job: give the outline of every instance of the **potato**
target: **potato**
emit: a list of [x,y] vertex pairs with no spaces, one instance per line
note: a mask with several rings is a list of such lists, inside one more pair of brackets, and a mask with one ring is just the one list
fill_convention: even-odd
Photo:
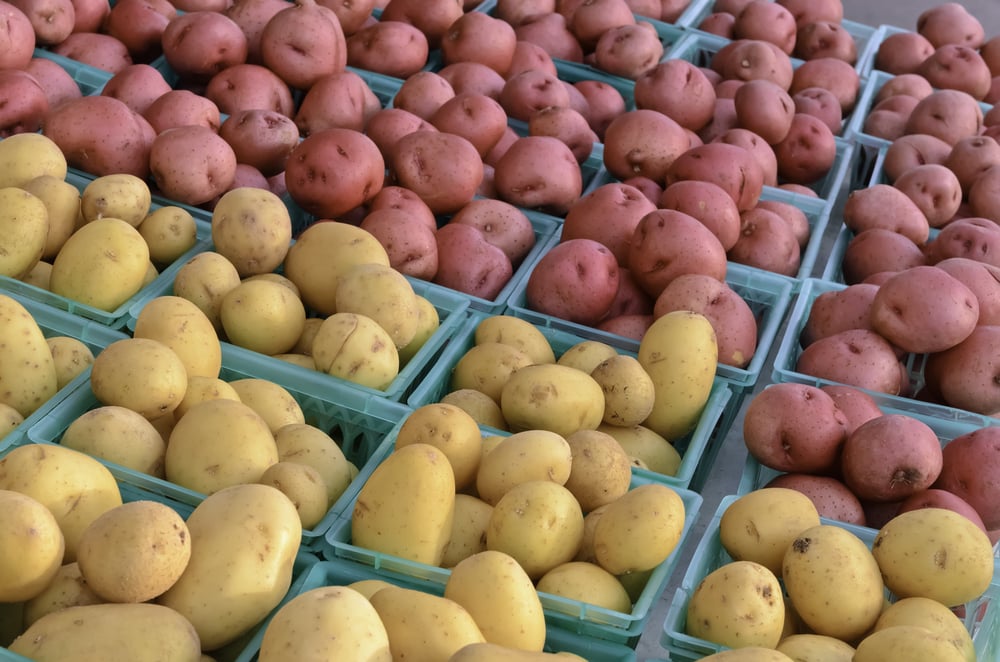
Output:
[[20,279],[31,270],[41,257],[45,248],[48,229],[48,210],[44,202],[33,194],[18,188],[0,188],[0,201],[3,211],[0,215],[0,230],[4,239],[0,243],[2,250],[0,257],[0,275]]
[[616,355],[619,351],[608,344],[594,340],[584,340],[573,345],[559,356],[557,360],[558,364],[578,369],[589,374],[601,362]]
[[[286,658],[289,654],[298,658],[318,653],[330,657],[360,657],[377,662],[389,662],[392,658],[389,648],[388,636],[377,612],[363,594],[349,587],[337,586],[327,586],[310,589],[298,594],[279,608],[265,629],[260,647],[259,658],[262,662]],[[329,631],[341,632],[335,637],[326,636]]]
[[[945,89],[935,91],[919,101],[910,114],[905,127],[906,133],[925,133],[939,138],[953,146],[960,140],[978,134],[982,126],[983,112],[975,98],[964,91]],[[946,109],[952,119],[945,123],[941,122],[939,113]]]
[[715,183],[728,193],[737,205],[738,211],[744,211],[753,207],[759,199],[763,184],[763,176],[758,163],[745,148],[721,142],[710,142],[687,150],[676,159],[667,173],[666,180],[667,187],[678,181],[695,180]]
[[500,403],[504,416],[512,430],[545,429],[565,436],[581,429],[595,429],[601,422],[605,409],[603,392],[599,383],[591,377],[581,375],[577,370],[556,364],[536,364],[522,367],[514,372],[506,382],[501,391]]
[[292,462],[310,466],[318,472],[327,491],[327,503],[332,505],[346,489],[352,479],[350,467],[342,449],[327,433],[313,425],[302,423],[285,423],[273,433],[278,455],[279,462]]
[[77,563],[84,579],[97,595],[108,602],[127,603],[149,602],[159,596],[174,584],[184,571],[191,556],[191,542],[187,525],[182,517],[170,507],[156,501],[140,500],[130,502],[109,510],[93,521],[84,531],[79,541]]
[[48,222],[48,232],[40,260],[51,261],[76,229],[80,213],[80,192],[77,187],[63,179],[50,175],[42,175],[22,184],[20,188],[41,200],[46,207]]
[[0,144],[0,163],[3,167],[4,174],[0,179],[0,183],[4,187],[20,187],[39,176],[48,175],[64,181],[67,173],[67,161],[58,144],[45,135],[36,133],[26,133],[7,137]]
[[146,242],[150,253],[150,261],[155,265],[166,266],[178,260],[197,244],[197,225],[191,213],[182,207],[175,205],[166,205],[158,208],[147,215],[140,224],[139,229],[140,234]]
[[566,437],[573,457],[569,478],[564,485],[574,494],[585,514],[619,498],[628,491],[631,478],[631,464],[629,456],[615,438],[608,433],[596,430],[579,430]]
[[351,266],[342,272],[336,284],[337,312],[364,315],[378,323],[389,335],[398,350],[414,340],[418,329],[419,313],[416,296],[411,285],[402,274],[388,266],[375,263],[365,263]]
[[902,388],[900,370],[895,351],[889,342],[873,331],[865,329],[848,329],[818,340],[804,349],[796,362],[796,371],[823,379],[892,395],[899,394]]
[[322,219],[333,219],[369,201],[383,187],[385,162],[375,142],[364,134],[350,129],[330,128],[310,134],[292,150],[285,165],[285,181],[292,199],[306,211]]
[[709,572],[693,590],[686,609],[686,633],[721,645],[745,649],[749,647],[772,648],[778,644],[784,623],[785,611],[781,587],[776,576],[764,566],[750,561],[732,561]]
[[142,112],[143,117],[147,120],[157,134],[169,128],[188,125],[200,125],[217,132],[222,121],[220,109],[214,100],[187,90],[178,90],[170,89],[149,103]]
[[754,561],[766,567],[780,578],[782,570],[781,566],[785,551],[801,531],[820,524],[819,514],[813,502],[803,493],[788,489],[771,487],[756,489],[734,500],[723,513],[719,526],[721,544],[734,559]]
[[435,214],[453,213],[471,200],[483,177],[482,160],[474,144],[460,135],[432,131],[415,131],[400,138],[393,146],[390,167],[393,177],[402,185],[416,192]]
[[165,441],[150,421],[137,412],[121,406],[107,405],[94,408],[76,417],[64,431],[59,443],[64,446],[151,476],[164,478],[164,460],[166,445]]
[[833,133],[827,125],[814,116],[796,112],[792,120],[791,127],[786,137],[775,145],[775,153],[778,163],[778,175],[783,181],[808,185],[819,181],[829,172],[835,161],[837,148],[836,141]]
[[632,602],[627,591],[618,578],[594,563],[578,561],[571,561],[555,567],[540,578],[537,585],[539,591],[564,598],[594,605],[604,609],[626,613],[630,613],[632,609]]
[[892,603],[883,611],[874,627],[875,632],[888,628],[906,625],[921,626],[945,638],[957,649],[961,652],[966,660],[973,660],[976,656],[974,645],[968,630],[955,613],[936,600],[920,597],[909,597],[900,599]]
[[882,609],[884,601],[884,588],[879,565],[863,541],[847,529],[828,524],[821,524],[801,531],[787,549],[782,566],[782,577],[790,599],[799,616],[814,633],[832,636],[845,641],[857,640],[874,625]]
[[429,227],[407,212],[400,209],[386,208],[371,211],[365,216],[359,227],[374,236],[385,249],[389,259],[389,265],[402,274],[424,280],[433,280],[438,270],[438,249],[435,236],[437,226]]
[[55,518],[64,539],[63,564],[75,561],[80,539],[87,526],[104,512],[122,504],[122,497],[114,477],[103,464],[83,453],[56,445],[28,444],[11,449],[0,462],[0,489],[18,492],[34,499],[47,508]]
[[[100,604],[70,607],[46,615],[33,623],[10,646],[11,651],[30,658],[56,661],[78,659],[107,659],[120,655],[136,661],[152,661],[167,656],[179,662],[200,662],[201,648],[198,634],[190,622],[174,610],[159,604],[143,603],[139,604]],[[143,637],[132,636],[139,631],[149,632],[150,636]]]
[[369,600],[385,628],[393,655],[424,662],[447,659],[466,644],[486,642],[484,636],[475,620],[467,610],[455,601],[438,595],[398,586],[389,586],[376,591]]
[[327,497],[327,488],[320,473],[314,468],[306,464],[280,460],[266,469],[257,482],[277,488],[292,501],[299,516],[303,529],[313,529],[325,516],[331,504]]
[[361,488],[353,508],[351,519],[352,543],[373,551],[395,555],[415,562],[436,565],[440,563],[452,529],[454,518],[455,480],[451,465],[444,453],[430,444],[412,443],[395,450],[377,467]]
[[594,47],[594,61],[597,68],[612,75],[635,80],[651,70],[665,56],[664,46],[656,31],[650,23],[643,21],[638,21],[633,24],[619,25],[610,28],[602,33]]
[[802,634],[784,636],[775,649],[793,659],[823,659],[832,662],[850,662],[853,658],[855,650],[851,645],[838,639],[824,635],[808,634]]
[[245,377],[228,382],[239,398],[240,402],[247,405],[263,418],[271,432],[275,434],[286,425],[305,423],[305,417],[301,406],[292,394],[284,387],[275,382],[262,378]]
[[0,489],[0,503],[4,504],[0,512],[0,528],[4,533],[1,549],[4,560],[3,571],[0,575],[0,595],[4,602],[28,601],[39,596],[56,576],[63,561],[65,549],[65,540],[58,522],[52,512],[43,504],[31,496],[7,489]]
[[489,342],[496,342],[511,345],[524,352],[534,364],[555,363],[555,355],[547,337],[537,327],[523,319],[506,314],[488,316],[477,324],[474,334],[474,341],[476,345]]
[[59,43],[52,46],[50,50],[55,54],[112,74],[116,73],[133,62],[126,46],[121,40],[108,34],[99,32],[73,32]]
[[433,280],[436,284],[484,299],[495,300],[513,276],[513,266],[503,249],[490,242],[485,233],[473,226],[459,223],[449,223],[436,232],[435,239],[438,258],[438,268]]
[[917,596],[934,599],[949,607],[976,599],[988,587],[992,573],[992,549],[987,535],[969,519],[953,511],[941,508],[923,508],[897,515],[881,528],[872,545],[872,552],[885,580],[886,587],[901,598]]
[[[711,324],[703,315],[686,311],[677,311],[662,316],[653,323],[641,340],[637,358],[654,382],[655,402],[653,412],[642,424],[671,441],[679,438],[693,429],[708,399],[718,361],[718,347]],[[685,360],[679,360],[681,351]]]
[[[844,224],[856,234],[871,228],[879,228],[890,229],[906,237],[919,246],[928,241],[930,226],[925,215],[915,201],[901,189],[885,184],[876,184],[869,187],[852,191],[846,199],[844,209]],[[885,213],[890,209],[894,210],[892,214]]]
[[503,496],[517,485],[538,480],[549,480],[564,486],[572,471],[572,450],[565,437],[557,433],[541,429],[530,429],[506,436],[489,452],[483,454],[476,477],[476,492],[485,503],[495,506]]
[[100,598],[90,589],[80,573],[78,564],[74,562],[61,565],[52,579],[43,591],[31,599],[23,603],[23,626],[19,627],[18,634],[27,628],[44,615],[69,607],[103,603],[104,601]]
[[468,349],[453,367],[450,384],[452,390],[468,388],[477,390],[492,398],[499,406],[503,387],[512,373],[516,370],[533,364],[532,358],[522,350],[513,345],[496,342],[483,342]]
[[608,505],[602,513],[595,526],[593,543],[596,561],[601,567],[615,575],[622,575],[650,570],[664,562],[679,544],[685,521],[685,508],[680,496],[672,489],[659,483],[647,483],[633,488]]
[[526,136],[516,139],[494,164],[496,189],[499,198],[516,206],[538,209],[561,216],[580,198],[583,188],[581,167],[569,147],[559,139],[548,136]]
[[41,125],[41,118],[49,112],[50,104],[47,93],[39,81],[26,71],[16,70],[3,70],[0,74],[0,91],[15,103],[7,103],[0,114],[0,130],[6,135],[38,131]]
[[275,73],[263,66],[246,62],[231,65],[214,74],[208,82],[204,92],[204,97],[215,104],[223,114],[234,115],[243,111],[259,109],[277,112],[289,118],[295,113],[295,107],[291,90],[283,80]]
[[[689,140],[682,125],[661,112],[650,109],[637,109],[618,116],[607,127],[604,137],[605,149],[603,157],[605,166],[612,175],[621,180],[637,175],[645,176],[657,181],[662,181],[673,163],[689,146]],[[656,136],[656,141],[651,143],[650,136]]]
[[197,630],[203,650],[215,650],[246,633],[277,606],[290,587],[293,565],[301,539],[301,525],[293,504],[286,496],[273,487],[255,484],[231,486],[207,497],[192,512],[186,521],[191,537],[191,558],[179,580],[158,599],[159,604],[175,609],[187,618]]
[[[572,559],[576,554],[583,535],[583,514],[577,501],[566,487],[550,480],[531,480],[514,486],[497,501],[489,522],[486,539],[487,549],[503,552],[514,558],[532,580],[536,580],[553,568]],[[543,530],[547,535],[538,535]]]
[[179,404],[184,395],[187,385],[187,372],[184,362],[172,348],[157,340],[142,337],[121,339],[112,343],[96,356],[91,369],[90,383],[95,396],[102,404],[122,406],[133,410],[150,420],[172,412]]
[[791,97],[786,91],[771,81],[759,79],[741,84],[733,97],[739,126],[758,134],[769,144],[774,145],[781,142],[788,134],[792,127],[795,107]]
[[804,347],[820,339],[848,329],[872,329],[870,314],[871,303],[879,287],[871,283],[858,283],[839,290],[833,290],[822,292],[814,299],[804,326],[799,334],[799,342]]
[[[606,315],[617,294],[620,276],[618,262],[609,248],[595,240],[582,238],[564,240],[549,249],[536,264],[528,277],[526,288],[527,305],[531,309],[569,321],[593,326]],[[573,293],[585,290],[591,293],[585,300]]]
[[385,390],[399,373],[399,355],[391,336],[376,322],[367,316],[351,313],[336,313],[326,318],[314,338],[312,353],[318,370],[369,388]]
[[225,294],[240,283],[240,276],[234,265],[224,256],[214,251],[205,251],[193,256],[179,268],[174,277],[173,289],[174,295],[182,297],[194,303],[209,319],[218,332],[222,327],[219,311]]
[[[161,35],[163,54],[172,70],[184,78],[203,83],[207,82],[215,73],[246,61],[248,50],[247,37],[237,23],[221,12],[198,10],[179,13],[166,24]],[[198,45],[191,48],[191,43]]]
[[500,551],[486,550],[467,557],[453,567],[444,588],[444,597],[462,605],[474,619],[486,641],[526,651],[541,651],[545,642],[546,628],[542,604],[530,577],[514,558]]
[[568,210],[564,223],[561,238],[563,242],[578,238],[590,239],[602,243],[613,252],[620,266],[627,265],[628,249],[636,226],[642,217],[656,209],[656,205],[644,196],[640,190],[633,186],[619,182],[612,182],[598,187],[583,197]]
[[859,642],[853,659],[859,662],[881,660],[891,649],[896,654],[906,655],[907,659],[918,660],[945,660],[959,662],[964,659],[960,652],[955,650],[953,644],[941,636],[922,626],[901,625],[874,632],[866,636]]
[[884,228],[875,227],[860,232],[850,239],[844,253],[842,261],[842,270],[845,282],[849,284],[859,283],[880,272],[898,272],[914,266],[927,264],[928,260],[921,248],[909,238],[898,232]]
[[629,456],[633,464],[641,466],[656,473],[675,477],[679,468],[682,458],[680,454],[669,441],[648,428],[641,426],[624,427],[602,424],[597,430],[608,434],[615,438]]
[[634,96],[636,108],[656,110],[666,115],[685,128],[697,131],[706,125],[710,119],[713,111],[716,94],[706,74],[694,64],[682,59],[668,59],[660,62],[635,80]]
[[169,92],[173,89],[164,77],[163,73],[149,64],[138,62],[125,67],[120,71],[114,74],[101,89],[101,95],[111,97],[120,101],[128,108],[140,115],[144,115],[148,108],[161,96]]
[[604,423],[626,427],[630,427],[641,424],[652,413],[655,397],[653,381],[638,360],[628,355],[617,355],[603,361],[591,371],[590,375],[600,386],[604,394],[605,409],[602,419]]
[[766,487],[786,487],[800,491],[810,498],[816,506],[820,516],[852,524],[865,525],[865,513],[859,500],[842,481],[832,477],[800,473],[786,473],[776,476],[767,483]]
[[222,349],[210,319],[192,302],[178,296],[165,295],[152,298],[139,312],[133,330],[133,337],[156,340],[171,348],[183,362],[188,376],[218,377],[222,362]]
[[444,453],[454,472],[456,490],[462,491],[475,481],[482,455],[482,436],[475,420],[456,406],[440,403],[420,406],[413,410],[402,423],[395,442],[396,449],[415,443],[422,443],[434,446]]
[[429,48],[427,36],[416,27],[406,22],[382,18],[363,27],[346,37],[347,63],[352,67],[372,71],[384,75],[404,79],[419,72],[427,63]]
[[457,407],[470,415],[477,424],[495,428],[500,430],[507,431],[508,427],[498,404],[490,397],[478,390],[469,388],[464,388],[451,391],[443,396],[440,401],[443,404],[448,404]]
[[234,149],[215,131],[206,127],[194,125],[170,128],[158,134],[151,144],[149,155],[149,166],[151,174],[157,185],[166,196],[181,203],[192,205],[203,204],[225,193],[234,181],[237,163]]
[[336,288],[330,287],[330,283],[335,283],[343,272],[354,264],[372,262],[388,265],[389,259],[385,249],[373,235],[350,224],[339,222],[324,222],[311,225],[299,235],[296,241],[289,249],[283,265],[285,275],[299,288],[303,302],[310,311],[325,315],[331,315],[336,312]]
[[446,568],[453,568],[464,559],[486,551],[486,531],[493,507],[478,497],[460,492],[456,494],[453,527],[440,566]]

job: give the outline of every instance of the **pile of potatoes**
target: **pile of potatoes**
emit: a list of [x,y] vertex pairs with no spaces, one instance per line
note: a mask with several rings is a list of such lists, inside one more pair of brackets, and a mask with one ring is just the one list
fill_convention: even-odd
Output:
[[238,485],[213,493],[185,516],[166,503],[146,498],[124,500],[118,484],[106,466],[86,454],[59,446],[30,444],[14,447],[0,461],[0,519],[7,534],[0,543],[6,564],[0,578],[4,643],[10,651],[36,660],[107,659],[124,656],[132,660],[168,659],[198,662],[206,651],[214,651],[238,639],[260,623],[288,593],[302,530],[293,502],[277,488],[259,484]]
[[822,517],[877,529],[895,515],[927,507],[945,508],[962,515],[995,541],[1000,527],[994,484],[998,475],[994,450],[998,434],[993,426],[964,425],[958,433],[944,433],[931,418],[922,418],[897,410],[883,410],[868,393],[852,386],[779,383],[764,388],[749,402],[741,429],[748,454],[759,466],[748,464],[748,479],[754,487],[784,487],[807,495]]
[[[994,573],[992,549],[986,535],[967,519],[948,509],[926,508],[892,517],[871,539],[821,518],[811,501],[797,492],[771,486],[725,502],[711,536],[722,548],[688,596],[684,632],[724,647],[744,650],[745,656],[719,654],[717,659],[765,659],[778,661],[817,656],[831,660],[880,661],[904,654],[909,659],[975,661],[976,653],[970,631],[955,611],[980,598],[990,585]],[[766,656],[760,649],[775,649],[781,654]]]

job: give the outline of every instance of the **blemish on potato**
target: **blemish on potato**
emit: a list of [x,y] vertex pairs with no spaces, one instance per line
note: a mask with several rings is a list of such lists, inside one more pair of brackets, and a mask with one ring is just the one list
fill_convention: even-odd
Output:
[[806,553],[809,549],[812,542],[811,538],[806,537],[802,538],[797,538],[792,544],[792,548],[795,552],[800,553]]

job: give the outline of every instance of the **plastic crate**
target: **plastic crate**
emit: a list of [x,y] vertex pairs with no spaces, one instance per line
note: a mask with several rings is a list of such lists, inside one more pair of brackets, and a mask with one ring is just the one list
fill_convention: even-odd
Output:
[[54,53],[44,48],[36,47],[32,57],[50,60],[60,65],[72,78],[77,84],[82,95],[87,96],[97,93],[113,75],[109,72],[93,67]]
[[[386,389],[381,390],[357,384],[321,371],[298,365],[223,341],[222,346],[227,355],[244,364],[254,365],[257,371],[267,366],[268,371],[305,392],[319,394],[346,388],[357,392],[359,397],[375,397],[402,402],[429,371],[431,363],[465,319],[468,303],[464,296],[454,291],[438,287],[427,287],[417,279],[408,278],[416,293],[426,298],[435,307],[440,319],[439,327],[406,364],[400,367],[399,373]],[[143,307],[156,297],[172,295],[174,278],[182,265],[178,265],[163,275],[170,277],[149,287],[128,311],[127,328],[133,329]],[[211,243],[206,250],[213,250]]]
[[[396,422],[406,417],[410,410],[405,405],[362,394],[338,384],[328,384],[322,389],[314,389],[299,382],[294,374],[269,361],[263,361],[248,353],[234,353],[231,346],[224,345],[220,378],[226,381],[247,378],[258,378],[274,382],[288,390],[302,408],[306,422],[322,429],[337,441],[346,456],[362,473]],[[28,440],[33,443],[57,444],[68,427],[77,417],[101,405],[90,386],[88,371],[83,381],[70,393],[41,421],[28,430]],[[155,495],[193,506],[201,502],[206,495],[166,480],[132,470],[115,463],[102,460],[120,482],[134,485]],[[316,545],[345,509],[348,497],[344,495],[333,504],[324,518],[311,529],[303,531],[303,545],[310,548]]]
[[[739,390],[751,389],[757,382],[766,362],[769,352],[778,335],[797,283],[792,279],[776,274],[730,262],[727,267],[726,283],[749,304],[757,319],[758,327],[758,342],[755,355],[745,368],[719,364],[717,375],[733,384]],[[637,352],[639,347],[637,340],[535,311],[527,305],[527,284],[534,265],[519,282],[508,303],[508,313],[542,327],[563,330],[585,339],[597,340],[629,352]]]
[[[323,586],[345,586],[355,582],[376,579],[390,582],[401,587],[436,595],[443,595],[443,585],[413,579],[387,578],[371,568],[334,559],[320,561],[308,568],[295,596]],[[624,646],[577,636],[561,630],[550,628],[547,633],[545,648],[547,652],[567,652],[582,656],[590,662],[636,662],[635,650]],[[258,629],[254,638],[234,662],[252,662],[256,660],[267,625]]]
[[[78,317],[66,312],[26,298],[17,294],[7,294],[23,306],[32,316],[46,337],[67,336],[82,341],[95,356],[114,341],[128,337],[124,333],[109,328],[99,323]],[[86,375],[80,374],[67,384],[31,414],[11,432],[0,439],[0,451],[24,441],[33,425],[48,418],[58,406],[75,388],[88,379],[89,370]]]
[[[669,660],[697,660],[725,649],[720,645],[685,634],[687,605],[699,582],[712,571],[733,560],[722,547],[719,528],[722,515],[737,496],[728,496],[723,498],[697,547],[679,588],[675,591],[664,623],[660,644],[669,651]],[[1000,584],[994,583],[987,590],[982,597],[967,604],[965,621],[974,641],[978,660],[996,660],[1000,654],[997,632],[1000,618]],[[852,531],[870,547],[877,533],[874,529],[852,526],[832,520],[822,519],[823,524],[833,525]]]
[[[632,468],[635,474],[657,480],[675,488],[700,490],[710,468],[705,462],[706,456],[714,458],[722,444],[740,406],[740,399],[729,382],[717,376],[696,429],[685,437],[673,442],[674,447],[680,452],[682,459],[675,476],[666,476],[646,469]],[[463,354],[474,346],[475,328],[487,315],[474,314],[469,317],[445,349],[431,373],[415,390],[407,402],[413,409],[440,401],[450,390],[451,373]],[[537,326],[539,330],[548,340],[557,357],[584,338],[556,328]],[[623,354],[635,355],[635,351],[621,350]]]
[[[191,257],[207,249],[210,243],[211,233],[211,218],[209,213],[195,210],[194,216],[196,225],[196,243],[175,262],[162,270],[154,280],[142,288],[113,311],[106,311],[87,304],[63,297],[41,288],[7,276],[0,276],[0,291],[17,294],[24,298],[37,301],[87,319],[97,321],[113,329],[123,329],[127,322],[130,307],[156,289],[173,280],[172,273]],[[76,186],[81,192],[95,177],[71,169],[67,174],[66,181]],[[150,209],[156,209],[165,205],[154,201]]]
[[[698,493],[683,488],[674,488],[683,500],[685,508],[685,520],[682,538],[672,554],[652,571],[630,614],[626,614],[539,591],[548,629],[558,629],[570,633],[634,648],[676,567],[693,524],[697,518],[703,499]],[[340,521],[328,531],[322,553],[324,559],[335,559],[368,567],[374,570],[378,577],[391,581],[421,581],[436,585],[442,592],[450,574],[449,569],[411,561],[397,556],[376,552],[351,544],[351,512],[358,495],[354,493],[351,506]],[[633,472],[631,487],[663,481],[641,477]]]
[[[788,382],[809,384],[819,386],[836,383],[796,371],[796,364],[802,352],[799,338],[808,318],[813,301],[824,292],[843,290],[848,285],[817,279],[806,279],[791,309],[786,327],[778,344],[772,368],[771,381],[778,383]],[[992,420],[985,415],[940,404],[921,401],[911,398],[870,391],[866,391],[876,399],[881,406],[894,408],[906,413],[939,418],[946,420],[968,421],[976,426]],[[926,356],[909,354],[906,359],[911,385],[910,392],[916,393],[923,385],[923,361]]]

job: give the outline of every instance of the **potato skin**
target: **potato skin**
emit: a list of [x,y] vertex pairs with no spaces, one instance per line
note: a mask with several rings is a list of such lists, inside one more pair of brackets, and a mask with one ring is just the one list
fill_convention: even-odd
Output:
[[375,142],[363,133],[343,128],[330,128],[310,134],[294,147],[285,164],[285,180],[289,195],[306,211],[322,219],[335,219],[367,202],[380,191],[384,184],[386,163]]
[[[613,302],[617,292],[620,277],[618,264],[613,253],[601,243],[590,239],[579,238],[567,240],[552,247],[539,261],[529,276],[526,293],[529,307],[540,312],[578,323],[594,325],[605,315]],[[582,290],[590,293],[586,299],[578,295]]]

